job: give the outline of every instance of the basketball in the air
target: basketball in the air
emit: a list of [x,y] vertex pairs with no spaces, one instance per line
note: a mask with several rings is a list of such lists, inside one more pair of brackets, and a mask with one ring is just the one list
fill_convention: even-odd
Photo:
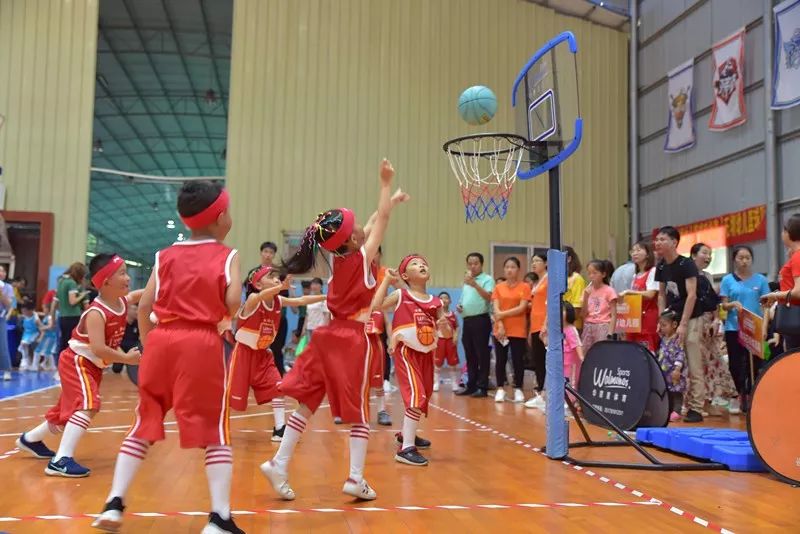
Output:
[[497,99],[492,90],[484,86],[472,86],[464,91],[459,98],[458,107],[460,115],[464,121],[471,125],[480,125],[489,122],[493,117],[497,110]]
[[417,330],[417,335],[418,339],[423,345],[427,346],[432,345],[435,341],[435,332],[433,327],[429,326],[419,326]]

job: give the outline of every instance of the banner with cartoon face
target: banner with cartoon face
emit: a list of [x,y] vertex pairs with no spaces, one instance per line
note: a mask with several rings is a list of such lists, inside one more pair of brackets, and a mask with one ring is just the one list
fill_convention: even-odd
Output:
[[775,58],[772,103],[771,108],[776,109],[785,109],[800,104],[800,0],[787,0],[773,8],[775,16]]
[[712,48],[712,57],[713,79],[712,87],[713,93],[712,108],[708,126],[710,131],[724,131],[745,123],[747,118],[744,94],[744,38],[746,32],[744,26],[730,36],[715,44]]
[[668,73],[668,127],[664,150],[673,153],[688,149],[694,146],[696,142],[694,118],[693,79],[693,58]]

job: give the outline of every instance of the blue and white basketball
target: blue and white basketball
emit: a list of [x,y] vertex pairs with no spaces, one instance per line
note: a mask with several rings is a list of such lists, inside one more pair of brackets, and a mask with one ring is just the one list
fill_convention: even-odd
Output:
[[460,95],[458,105],[459,112],[463,120],[472,125],[480,125],[489,122],[493,117],[497,110],[497,99],[492,90],[484,86],[472,86],[467,89]]

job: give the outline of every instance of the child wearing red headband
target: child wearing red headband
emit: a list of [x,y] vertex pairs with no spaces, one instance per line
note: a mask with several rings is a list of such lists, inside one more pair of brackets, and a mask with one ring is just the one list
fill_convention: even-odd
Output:
[[[139,363],[140,353],[135,347],[126,353],[119,349],[126,327],[128,305],[138,303],[143,290],[129,292],[129,278],[124,261],[119,255],[102,253],[95,256],[89,266],[91,281],[100,293],[83,313],[76,327],[71,334],[67,348],[60,354],[58,366],[62,390],[56,405],[46,413],[44,422],[35,428],[22,434],[17,440],[17,446],[38,458],[49,459],[45,474],[73,478],[89,476],[91,470],[79,464],[73,459],[75,448],[101,407],[100,388],[104,367],[113,362],[135,365]],[[43,442],[44,437],[63,432],[58,451],[54,453]]]
[[401,287],[384,299],[389,284],[393,281],[388,274],[374,296],[373,308],[384,310],[394,309],[390,350],[393,355],[397,380],[406,409],[401,433],[397,437],[400,447],[395,456],[395,461],[415,466],[425,466],[429,461],[420,454],[418,449],[430,448],[430,441],[417,436],[416,432],[421,416],[428,413],[428,403],[433,391],[434,367],[434,353],[437,347],[437,328],[449,333],[450,328],[440,299],[427,293],[426,285],[430,277],[429,265],[423,256],[413,254],[403,258],[396,273],[408,287]]
[[272,436],[272,442],[280,442],[285,432],[285,403],[283,395],[278,391],[281,377],[270,349],[280,325],[281,311],[284,306],[302,306],[326,300],[324,295],[312,295],[296,298],[281,297],[278,292],[292,288],[292,275],[287,276],[282,283],[279,279],[278,273],[272,266],[258,266],[250,271],[245,285],[247,297],[237,316],[238,326],[235,335],[236,342],[231,355],[231,407],[235,410],[244,412],[247,408],[249,392],[253,388],[257,405],[271,402],[275,421]]
[[333,414],[350,424],[350,470],[342,492],[359,499],[372,500],[377,496],[364,477],[364,466],[369,436],[369,378],[372,354],[365,329],[375,288],[375,269],[372,265],[388,224],[393,204],[407,200],[409,196],[399,190],[392,198],[390,189],[394,173],[391,163],[384,159],[380,167],[380,190],[377,214],[372,218],[369,236],[365,238],[365,229],[357,225],[352,211],[345,208],[331,210],[321,214],[307,230],[298,252],[283,265],[288,273],[298,274],[308,272],[313,266],[320,247],[333,254],[332,275],[328,288],[327,304],[332,316],[330,324],[316,329],[307,347],[284,378],[280,389],[287,395],[298,400],[300,405],[288,420],[285,434],[275,457],[260,467],[278,494],[285,500],[294,500],[295,494],[288,482],[288,465],[296,445],[311,415],[316,411],[326,394]]
[[[204,532],[237,534],[242,532],[233,521],[230,510],[230,489],[232,474],[232,454],[229,431],[229,378],[222,340],[217,327],[226,315],[233,316],[241,304],[241,283],[238,252],[222,242],[232,227],[228,194],[220,184],[202,180],[185,182],[178,195],[177,210],[183,222],[191,231],[190,239],[176,243],[156,253],[154,267],[138,308],[140,336],[145,350],[139,370],[139,402],[135,411],[135,421],[123,442],[117,457],[112,486],[103,511],[92,524],[95,528],[116,533],[122,525],[123,500],[132,481],[153,442],[164,440],[164,417],[172,408],[178,426],[181,448],[205,448],[205,465],[211,499],[211,512]],[[151,311],[158,318],[157,325],[151,322]]]

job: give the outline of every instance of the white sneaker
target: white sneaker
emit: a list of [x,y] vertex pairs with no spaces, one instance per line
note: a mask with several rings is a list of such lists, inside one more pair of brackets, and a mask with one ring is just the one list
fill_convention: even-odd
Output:
[[385,393],[391,393],[391,384],[388,380],[384,380],[383,387]]
[[118,533],[122,525],[122,512],[117,510],[107,510],[102,513],[96,518],[92,524],[92,527],[105,532],[114,533]]
[[438,392],[440,387],[440,384],[438,380],[434,382],[433,386],[433,390],[434,392]]
[[5,371],[3,374],[2,378],[4,381],[8,381],[12,380],[12,375],[10,371]]
[[525,402],[525,408],[532,408],[539,409],[543,411],[545,410],[545,406],[546,404],[544,398],[540,393],[536,393],[534,397]]
[[453,379],[452,386],[452,391],[455,392],[459,391],[461,389],[459,386],[459,384],[457,379]]
[[377,493],[370,487],[365,479],[362,479],[359,483],[351,479],[348,479],[344,484],[342,491],[346,494],[362,500],[373,500],[377,498]]
[[502,388],[498,388],[496,392],[495,399],[494,399],[496,403],[501,403],[505,401],[506,397],[506,393],[504,389]]
[[260,465],[260,469],[266,478],[267,478],[278,495],[284,500],[290,501],[295,499],[295,493],[288,483],[287,476],[284,474],[280,473],[276,465],[270,460]]
[[737,415],[741,413],[740,402],[739,397],[733,398],[729,400],[728,408],[729,414],[733,415]]
[[525,401],[523,390],[516,388],[514,390],[514,397],[513,402],[516,403],[521,403]]
[[711,403],[712,406],[718,406],[723,407],[728,406],[729,402],[729,400],[722,397],[718,396],[714,397]]

